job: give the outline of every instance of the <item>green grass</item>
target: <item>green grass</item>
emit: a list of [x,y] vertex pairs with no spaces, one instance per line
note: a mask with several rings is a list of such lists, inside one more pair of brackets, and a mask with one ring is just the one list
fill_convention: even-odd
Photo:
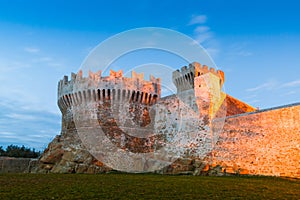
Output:
[[0,199],[300,199],[300,180],[292,180],[270,177],[214,177],[192,176],[174,176],[147,174],[99,174],[95,175],[81,174],[0,174]]

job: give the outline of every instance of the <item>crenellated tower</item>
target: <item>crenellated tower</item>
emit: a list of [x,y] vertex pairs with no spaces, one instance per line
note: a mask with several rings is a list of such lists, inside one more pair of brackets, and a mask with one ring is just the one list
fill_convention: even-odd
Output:
[[215,76],[219,79],[219,84],[222,89],[223,83],[224,85],[225,77],[224,72],[220,70],[216,70],[205,65],[202,66],[201,64],[197,62],[192,62],[194,63],[189,64],[189,66],[184,66],[180,69],[182,70],[177,70],[173,72],[173,76],[172,78],[175,85],[177,89],[177,94],[187,90],[194,89],[194,84],[195,78],[209,73]]
[[89,71],[88,77],[83,77],[81,69],[77,74],[73,73],[72,72],[70,81],[66,75],[58,84],[58,105],[63,114],[67,109],[77,105],[93,102],[114,101],[120,101],[127,100],[134,103],[139,103],[147,105],[150,105],[154,103],[160,98],[161,92],[161,85],[160,87],[161,80],[151,75],[149,81],[145,80],[143,73],[139,74],[133,71],[132,70],[131,78],[125,77],[124,78],[122,70],[118,71],[110,70],[110,76],[103,77],[101,76],[102,72],[101,70],[95,73]]
[[207,121],[211,121],[215,116],[217,112],[226,98],[226,94],[222,90],[223,85],[225,80],[225,76],[223,71],[214,69],[196,62],[192,62],[188,67],[186,66],[182,67],[181,70],[177,70],[173,72],[173,82],[177,88],[177,95],[185,104],[190,106],[195,112],[199,113],[201,117],[207,118],[206,122]]

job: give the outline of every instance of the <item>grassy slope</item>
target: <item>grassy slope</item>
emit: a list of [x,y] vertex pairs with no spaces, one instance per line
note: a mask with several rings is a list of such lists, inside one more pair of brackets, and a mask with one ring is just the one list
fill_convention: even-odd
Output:
[[290,180],[278,178],[266,177],[222,177],[176,176],[148,175],[128,174],[100,174],[96,175],[78,174],[0,174],[0,199],[96,199],[300,199],[300,180]]

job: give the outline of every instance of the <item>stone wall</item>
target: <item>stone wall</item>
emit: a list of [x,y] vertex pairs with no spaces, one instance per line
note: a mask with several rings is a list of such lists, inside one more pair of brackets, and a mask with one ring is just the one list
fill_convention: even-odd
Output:
[[220,135],[217,143],[213,152],[212,163],[213,166],[218,165],[222,166],[226,173],[233,173],[257,175],[285,176],[292,177],[300,177],[300,105],[299,104],[292,105],[249,113],[228,117],[226,119],[223,131]]
[[0,157],[0,173],[29,173],[33,171],[33,170],[36,166],[38,162],[38,159],[26,158],[22,158],[4,157]]
[[[176,154],[182,157],[195,156],[204,158],[212,149],[211,138],[208,130],[205,130],[205,124],[198,118],[197,105],[194,98],[186,98],[180,99],[174,95],[160,99],[159,103],[155,104],[151,106],[135,102],[113,101],[110,99],[96,103],[90,102],[81,107],[79,106],[68,108],[62,117],[62,130],[61,135],[56,137],[49,145],[40,160],[39,166],[40,172],[69,173],[95,173],[108,171],[112,170],[93,157],[100,152],[106,155],[101,161],[105,163],[110,163],[109,159],[115,155],[109,155],[117,148],[125,152],[122,160],[129,152],[133,160],[136,154],[136,161],[132,161],[131,165],[137,167],[136,170],[133,166],[132,171],[137,171],[140,165],[132,165],[132,163],[139,163],[139,158],[138,154],[157,151],[159,155],[163,147],[166,151],[171,153],[166,155]],[[104,151],[106,143],[112,143],[114,147],[108,151]],[[122,169],[124,164],[129,164],[129,159],[120,162],[118,167]],[[157,146],[157,141],[161,142],[161,146]],[[176,173],[169,168],[169,173]],[[194,97],[194,95],[187,95],[187,97]],[[180,157],[174,157],[174,161]],[[183,170],[181,167],[175,170]],[[188,91],[193,94],[194,90]],[[76,120],[78,116],[81,120]],[[152,134],[156,134],[152,139]]]
[[[101,77],[101,71],[94,73],[89,72],[89,77],[83,78],[82,73],[72,74],[70,82],[67,77],[59,82],[58,95],[58,104],[62,112],[62,133],[51,142],[39,161],[38,172],[71,173],[94,173],[110,171],[112,168],[121,170],[127,167],[132,172],[141,172],[150,162],[144,162],[141,154],[153,153],[157,158],[163,155],[160,150],[169,157],[177,156],[170,165],[162,169],[159,173],[178,173],[188,171],[196,175],[203,174],[243,174],[300,177],[300,129],[299,125],[300,109],[300,104],[259,111],[247,104],[222,92],[222,86],[225,80],[223,72],[194,63],[173,73],[173,81],[177,88],[177,95],[160,98],[160,80],[150,76],[150,81],[144,81],[143,76],[133,72],[132,78],[122,77],[122,71],[117,72],[111,71],[110,77]],[[116,165],[111,163],[115,161],[121,161]]]
[[257,110],[253,107],[227,94],[226,97],[226,108],[227,112],[226,116],[230,116],[244,113],[253,112]]

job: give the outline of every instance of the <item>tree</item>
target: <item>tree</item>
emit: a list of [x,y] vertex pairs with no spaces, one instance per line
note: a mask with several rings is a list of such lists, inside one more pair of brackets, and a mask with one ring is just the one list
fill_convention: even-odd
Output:
[[0,146],[0,156],[4,156],[5,152],[5,149],[4,151],[3,146]]
[[40,152],[36,152],[34,148],[31,151],[31,149],[26,147],[23,145],[20,147],[16,145],[12,145],[7,146],[6,151],[4,151],[2,145],[0,148],[0,155],[2,156],[15,157],[32,158],[36,158],[40,156]]

